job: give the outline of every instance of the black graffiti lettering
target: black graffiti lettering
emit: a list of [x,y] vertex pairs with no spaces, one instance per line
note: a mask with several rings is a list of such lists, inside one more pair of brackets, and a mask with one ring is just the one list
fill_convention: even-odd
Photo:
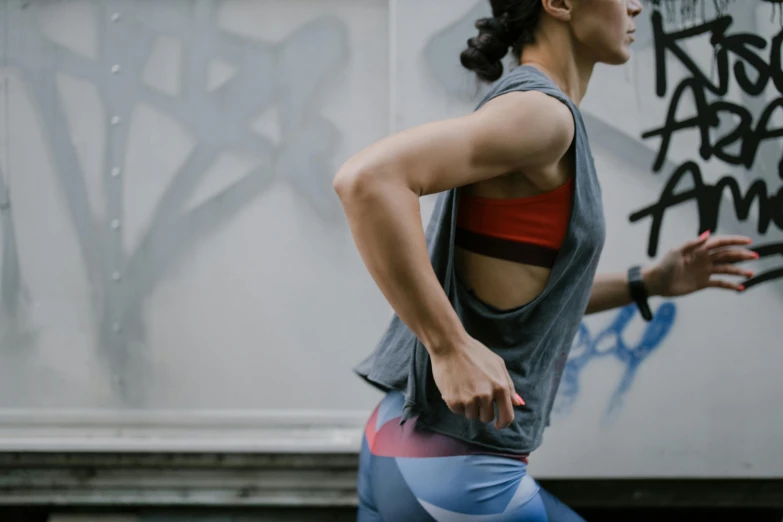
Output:
[[778,229],[783,230],[783,186],[781,186],[775,194],[768,199],[770,199],[769,203],[770,213],[768,217],[772,224]]
[[[767,46],[766,40],[760,36],[748,33],[727,34],[733,22],[733,18],[727,15],[694,27],[669,33],[664,31],[662,15],[655,11],[652,16],[656,62],[656,94],[663,98],[667,92],[667,51],[676,57],[680,63],[700,85],[715,95],[722,96],[727,94],[729,85],[730,59],[733,55],[737,60],[733,68],[737,82],[744,91],[754,96],[762,93],[771,78],[778,92],[783,93],[783,73],[781,69],[781,43],[783,43],[783,29],[773,38],[770,47],[769,62],[754,50],[765,50]],[[715,53],[712,62],[718,80],[714,83],[710,78],[711,74],[705,73],[679,45],[680,41],[700,36],[708,33]],[[755,69],[756,80],[751,80],[746,69],[747,65]]]
[[783,45],[783,29],[771,40],[770,69],[771,77],[776,88],[779,92],[783,93],[783,72],[781,69],[781,48]]
[[772,207],[774,211],[772,219],[775,224],[777,228],[783,230],[783,187],[782,185],[773,199],[772,203]]
[[[714,156],[731,165],[742,165],[749,169],[753,166],[759,146],[762,141],[783,136],[783,128],[768,129],[768,124],[775,110],[783,106],[783,98],[777,98],[770,103],[762,114],[755,128],[752,124],[752,114],[742,106],[721,100],[708,103],[704,91],[700,89],[694,78],[689,78],[682,81],[673,94],[664,126],[643,133],[641,138],[646,139],[661,136],[661,141],[652,170],[658,172],[662,167],[666,159],[673,134],[677,132],[696,128],[700,131],[701,141],[699,152],[704,161]],[[711,128],[720,125],[722,112],[738,117],[738,122],[732,131],[718,139],[712,145]],[[679,121],[676,116],[681,101],[686,91],[691,93],[695,107],[695,115]],[[740,140],[740,155],[732,154],[725,150]],[[783,159],[780,168],[783,173]]]
[[771,213],[773,209],[770,204],[773,198],[768,197],[766,184],[764,180],[758,180],[754,181],[743,196],[739,185],[735,178],[728,176],[722,178],[712,187],[708,187],[707,192],[708,201],[706,203],[708,209],[714,209],[715,221],[709,229],[714,230],[717,226],[718,213],[725,189],[729,188],[734,206],[735,214],[740,221],[746,221],[749,217],[751,208],[754,202],[758,201],[759,208],[757,230],[761,234],[766,234],[772,218]]
[[665,96],[667,89],[666,51],[671,52],[699,83],[715,93],[722,95],[728,91],[728,56],[723,45],[718,51],[724,55],[717,61],[718,83],[714,85],[707,76],[678,44],[679,40],[684,40],[707,33],[711,33],[711,43],[715,47],[723,40],[723,36],[733,22],[731,17],[725,16],[701,25],[683,30],[670,33],[666,33],[663,26],[663,17],[660,12],[654,11],[651,16],[653,30],[656,60],[656,92],[659,97]]
[[[734,66],[734,72],[738,85],[747,93],[754,96],[761,94],[764,90],[769,81],[771,74],[769,65],[757,54],[751,51],[748,47],[754,47],[762,50],[766,48],[767,42],[762,38],[756,35],[748,34],[740,34],[730,36],[725,39],[723,44],[726,49],[733,49],[731,50],[745,61],[737,61]],[[756,72],[756,81],[751,80],[748,75],[746,69],[746,64],[754,68]]]
[[[699,152],[702,159],[707,160],[714,156],[731,165],[742,165],[748,169],[753,166],[760,143],[765,140],[783,137],[783,128],[768,129],[768,125],[775,110],[783,107],[783,98],[777,98],[768,105],[754,129],[750,112],[742,106],[721,100],[708,103],[704,92],[693,77],[682,81],[673,94],[664,126],[643,133],[642,138],[662,137],[652,169],[656,172],[660,170],[664,164],[674,134],[681,131],[695,129],[699,129],[701,142]],[[729,117],[735,116],[738,120],[734,128],[726,134],[717,138],[713,146],[711,133],[712,127],[718,127],[724,114]],[[695,107],[695,114],[679,121],[676,115],[686,92],[691,94]],[[739,154],[733,154],[726,149],[739,142],[740,146]]]
[[[744,166],[749,169],[753,165],[760,143],[765,140],[777,138],[783,136],[783,128],[768,129],[767,126],[775,110],[780,107],[783,107],[783,98],[777,98],[764,111],[760,119],[752,140],[746,140],[743,145]],[[783,157],[779,163],[779,172],[783,174]]]
[[[649,216],[652,217],[648,246],[648,255],[653,258],[657,253],[661,228],[666,211],[671,207],[694,200],[699,201],[701,196],[704,192],[704,184],[699,167],[695,162],[690,161],[683,164],[674,171],[665,186],[657,203],[633,213],[629,218],[632,223]],[[689,175],[693,185],[691,189],[675,193],[679,183]],[[704,221],[702,214],[702,206],[699,204],[700,223]]]
[[[783,107],[783,97],[774,98],[759,115],[739,104],[724,100],[733,79],[745,95],[757,97],[765,93],[770,84],[783,94],[783,29],[768,42],[759,35],[741,33],[728,34],[733,21],[730,16],[724,16],[689,29],[670,32],[664,31],[662,15],[656,11],[652,15],[656,63],[656,92],[659,97],[665,97],[668,90],[667,59],[674,57],[687,73],[673,91],[663,125],[642,134],[642,139],[659,138],[660,142],[652,168],[656,173],[664,166],[673,140],[684,131],[698,131],[699,140],[698,155],[705,161],[715,158],[729,165],[752,169],[762,144],[783,138],[783,126],[777,126],[773,121]],[[756,179],[744,191],[734,175],[726,175],[712,184],[705,182],[699,165],[694,161],[687,161],[674,169],[662,190],[658,201],[630,215],[630,221],[634,223],[647,218],[651,220],[647,255],[654,257],[658,250],[661,231],[667,211],[675,206],[694,202],[698,213],[698,233],[717,230],[721,209],[725,210],[730,199],[737,221],[746,222],[755,208],[756,228],[759,234],[766,234],[772,224],[783,232],[783,185],[772,195],[764,179]],[[710,75],[706,74],[681,46],[687,39],[708,36],[713,49]],[[758,274],[744,283],[748,287],[783,277],[783,268]],[[783,253],[783,243],[768,247],[768,254]],[[691,97],[693,110],[686,113],[682,110]],[[783,157],[778,164],[778,174],[783,180]],[[773,0],[782,5],[783,0]]]
[[[762,115],[757,125],[753,127],[753,117],[745,108],[724,100],[708,102],[708,92],[720,96],[727,94],[730,81],[729,55],[738,58],[732,69],[738,85],[747,94],[757,96],[764,92],[771,79],[779,92],[783,92],[783,75],[781,71],[781,46],[783,42],[783,29],[771,42],[769,64],[756,52],[767,48],[767,43],[761,36],[750,34],[727,34],[733,21],[730,16],[723,16],[710,22],[685,30],[668,33],[664,31],[661,13],[656,12],[652,14],[656,52],[656,89],[659,96],[664,96],[667,91],[667,51],[676,57],[691,75],[680,82],[671,99],[666,121],[663,127],[642,133],[644,139],[660,136],[662,140],[652,169],[657,172],[661,169],[667,156],[673,133],[680,131],[698,128],[701,138],[699,153],[703,159],[707,160],[714,156],[732,165],[742,165],[749,169],[753,166],[760,143],[764,140],[781,137],[781,129],[767,129],[770,116],[781,103],[779,99],[772,101]],[[713,83],[680,46],[678,42],[708,33],[715,51],[714,62],[717,66],[717,82]],[[724,136],[715,138],[715,146],[712,145],[712,128],[720,126],[722,113],[735,116],[739,119],[733,130]],[[690,93],[694,101],[696,113],[693,117],[680,121],[676,119],[677,111],[686,91]],[[739,155],[730,153],[727,149],[734,144],[739,144]],[[783,160],[779,166],[783,173]]]
[[751,133],[752,116],[748,110],[740,106],[727,102],[719,101],[712,104],[712,109],[719,113],[729,113],[738,117],[739,120],[733,130],[721,138],[717,140],[709,152],[716,157],[727,163],[734,165],[742,164],[743,160],[742,142],[740,142],[739,153],[733,154],[726,150],[740,140],[742,140]]
[[[667,210],[678,205],[692,201],[696,201],[699,218],[698,232],[717,229],[724,192],[727,188],[732,199],[735,214],[739,221],[748,221],[753,203],[758,203],[758,218],[757,231],[762,234],[766,233],[772,221],[781,230],[783,230],[783,215],[781,211],[781,203],[783,199],[783,188],[779,189],[776,195],[770,198],[767,192],[767,186],[764,180],[756,180],[743,196],[739,183],[731,176],[723,177],[713,185],[705,184],[699,166],[694,161],[688,161],[679,166],[673,173],[663,189],[658,202],[634,213],[629,217],[632,223],[648,217],[652,218],[648,247],[648,255],[653,258],[657,253],[662,225]],[[680,190],[681,183],[690,180],[693,188]]]
[[[743,283],[746,288],[750,288],[763,283],[778,279],[783,278],[783,269],[779,268],[758,273],[753,277]],[[770,243],[768,244],[755,246],[753,249],[761,258],[776,256],[783,256],[783,243]]]
[[[709,108],[703,90],[699,87],[695,79],[691,78],[682,81],[675,91],[670,104],[665,123],[661,128],[648,131],[642,134],[643,139],[660,136],[661,140],[658,154],[652,167],[655,172],[660,170],[666,159],[673,134],[678,131],[691,129],[695,127],[699,128],[701,133],[701,146],[700,150],[702,158],[707,159],[709,155],[709,127],[717,124],[716,120],[710,119]],[[691,93],[695,106],[695,115],[679,122],[676,116],[681,99],[687,90]]]

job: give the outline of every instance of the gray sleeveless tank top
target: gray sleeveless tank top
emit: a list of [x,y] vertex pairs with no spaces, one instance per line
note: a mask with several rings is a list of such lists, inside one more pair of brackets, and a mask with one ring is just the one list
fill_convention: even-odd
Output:
[[494,84],[476,108],[494,98],[509,92],[537,90],[557,99],[569,107],[575,121],[575,172],[573,205],[566,236],[543,292],[527,305],[507,311],[498,310],[481,301],[460,283],[455,274],[453,257],[459,189],[453,189],[439,194],[426,234],[431,262],[448,298],[469,334],[503,358],[518,393],[526,400],[526,407],[515,407],[515,419],[510,427],[498,431],[493,424],[469,420],[449,410],[433,382],[429,354],[423,345],[396,314],[373,353],[354,369],[359,375],[382,390],[398,389],[404,392],[406,399],[403,421],[418,416],[417,427],[439,432],[488,449],[521,454],[530,453],[540,445],[568,354],[587,306],[598,261],[604,243],[605,229],[601,192],[583,121],[578,109],[550,79],[532,66],[517,66]]

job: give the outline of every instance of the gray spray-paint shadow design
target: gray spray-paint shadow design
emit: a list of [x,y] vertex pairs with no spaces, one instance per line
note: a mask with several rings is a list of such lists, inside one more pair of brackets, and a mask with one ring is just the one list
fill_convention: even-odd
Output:
[[16,254],[16,234],[10,207],[10,199],[8,189],[4,181],[2,168],[0,170],[0,231],[2,231],[2,257],[0,257],[0,312],[12,319],[17,315],[19,304],[20,271],[18,258]]
[[[11,206],[10,190],[5,181],[5,172],[0,167],[0,232],[2,232],[2,245],[0,259],[0,347],[7,346],[12,348],[17,356],[23,356],[35,342],[35,332],[28,327],[23,321],[23,301],[25,296],[21,273],[22,272],[17,251],[17,233]],[[0,19],[3,31],[8,34],[7,2],[1,2],[0,7]],[[4,68],[7,64],[6,51],[6,44],[0,48],[0,60]],[[0,93],[5,96],[6,83],[0,80]]]
[[491,16],[491,9],[488,2],[482,1],[477,4],[461,18],[431,38],[424,49],[424,57],[430,72],[434,74],[438,81],[438,85],[444,89],[447,94],[455,98],[472,101],[488,89],[485,84],[475,81],[462,66],[459,60],[459,54],[466,45],[467,38],[477,33],[474,23],[479,19]]
[[[144,340],[143,307],[155,286],[176,268],[193,246],[215,232],[252,201],[280,174],[298,189],[324,217],[335,218],[338,214],[330,187],[331,165],[327,162],[338,137],[335,127],[316,112],[320,91],[348,57],[347,29],[341,20],[325,16],[298,29],[279,45],[251,41],[221,32],[217,27],[214,1],[200,0],[192,4],[192,19],[181,17],[171,2],[122,4],[127,18],[148,22],[134,27],[112,22],[104,4],[96,0],[91,7],[97,11],[100,57],[93,62],[59,47],[42,37],[28,4],[15,3],[9,11],[8,64],[18,69],[38,106],[39,116],[55,160],[58,179],[84,256],[99,333],[100,354],[106,361],[118,405],[140,407],[146,403],[145,378],[153,374],[139,348]],[[121,122],[128,122],[135,104],[145,102],[169,114],[190,130],[198,144],[158,201],[149,226],[137,249],[128,256],[123,249],[123,227],[113,229],[92,214],[82,170],[71,141],[54,138],[69,135],[66,117],[59,103],[54,79],[58,71],[90,80],[96,87],[109,116],[119,116]],[[147,88],[140,78],[158,35],[179,37],[188,53],[184,97],[174,99]],[[193,209],[183,208],[217,155],[229,147],[246,149],[263,158],[263,165]],[[110,128],[103,173],[125,163],[128,128],[123,123]],[[282,134],[279,147],[250,130],[251,121],[276,104],[279,110]],[[228,83],[213,93],[207,93],[207,62],[217,56],[235,64],[239,71]],[[107,220],[123,215],[122,178],[113,179],[104,177]],[[116,56],[124,57],[120,82],[108,74]],[[9,271],[9,288],[19,284],[18,274]],[[5,255],[18,259],[14,245]],[[136,44],[129,50],[125,46],[130,40]],[[146,17],[140,6],[149,9]]]
[[17,242],[16,231],[11,207],[9,190],[3,178],[3,172],[0,168],[0,230],[2,234],[2,246],[0,260],[0,347],[5,346],[10,347],[20,354],[28,353],[28,349],[35,343],[35,332],[27,327],[22,321],[23,311],[22,307],[24,295],[22,284],[21,269],[17,252]]

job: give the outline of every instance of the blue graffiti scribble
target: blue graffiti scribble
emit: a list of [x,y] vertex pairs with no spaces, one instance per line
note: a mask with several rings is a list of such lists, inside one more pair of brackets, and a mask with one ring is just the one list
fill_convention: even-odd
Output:
[[632,319],[639,313],[633,304],[620,309],[612,323],[593,338],[587,326],[582,323],[565,366],[560,387],[554,408],[555,412],[561,415],[567,414],[572,410],[580,391],[580,373],[592,361],[608,357],[620,360],[627,368],[611,398],[603,419],[604,423],[611,423],[620,411],[625,394],[629,391],[641,363],[659,347],[670,331],[676,317],[676,305],[670,301],[659,306],[652,321],[648,323],[640,341],[634,346],[629,346],[622,337]]

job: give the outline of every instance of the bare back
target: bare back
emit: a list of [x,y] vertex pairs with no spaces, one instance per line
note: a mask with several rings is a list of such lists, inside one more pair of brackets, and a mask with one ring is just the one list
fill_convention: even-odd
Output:
[[[455,250],[455,264],[458,278],[464,286],[472,291],[478,299],[498,309],[505,310],[516,308],[530,302],[543,291],[552,269],[492,257],[469,251],[457,246]],[[493,199],[511,199],[530,197],[550,192],[565,184],[574,174],[574,153],[571,147],[566,154],[555,164],[521,172],[513,173],[478,182],[462,188],[466,194],[477,197]]]

